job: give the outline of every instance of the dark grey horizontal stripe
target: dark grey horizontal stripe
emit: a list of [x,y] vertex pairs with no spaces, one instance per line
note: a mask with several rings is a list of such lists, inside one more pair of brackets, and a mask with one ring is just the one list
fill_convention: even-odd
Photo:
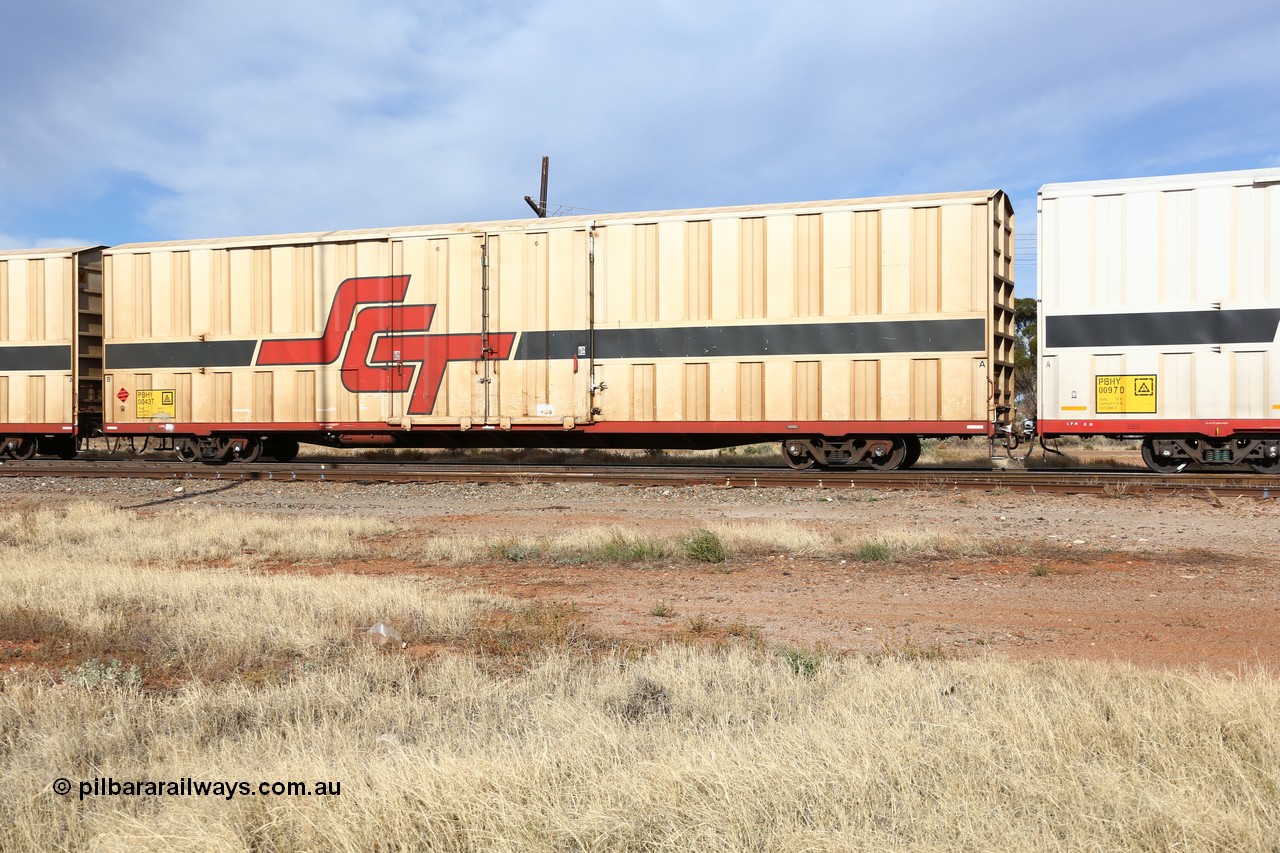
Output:
[[64,371],[71,369],[71,345],[24,345],[0,346],[0,372],[15,372],[24,371],[41,372]]
[[[810,355],[849,355],[889,353],[988,351],[984,319],[955,319],[689,327],[645,329],[597,329],[595,333],[595,359],[693,358]],[[514,358],[520,360],[567,359],[573,357],[579,346],[589,346],[591,335],[586,329],[522,333]]]
[[1137,313],[1100,315],[1062,315],[1046,317],[1045,346],[1049,348],[1115,348],[1129,346],[1178,346],[1182,345],[1267,343],[1275,340],[1280,320],[1280,308]]
[[105,347],[105,364],[108,369],[158,369],[180,367],[234,367],[251,365],[258,341],[254,340],[226,340],[222,341],[202,341],[151,343],[112,344]]
[[[978,318],[956,319],[662,328],[656,329],[598,329],[595,334],[596,358],[684,358],[803,355],[847,355],[889,353],[987,351],[984,320]],[[251,365],[258,342],[253,340],[112,344],[107,346],[105,356],[107,369],[157,369],[181,367],[230,367]],[[514,358],[520,360],[572,359],[579,346],[588,346],[592,337],[586,329],[522,333]]]

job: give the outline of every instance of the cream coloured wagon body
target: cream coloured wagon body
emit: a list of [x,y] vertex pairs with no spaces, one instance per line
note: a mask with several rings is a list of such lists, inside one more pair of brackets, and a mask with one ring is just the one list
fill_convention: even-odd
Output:
[[107,432],[117,434],[264,438],[277,435],[331,443],[392,443],[405,445],[720,446],[770,439],[839,443],[849,436],[988,435],[1012,398],[1012,211],[1003,193],[992,191],[905,197],[127,245],[105,251]]
[[101,423],[101,246],[0,251],[0,450],[24,459],[38,452],[73,455],[77,435],[94,433]]
[[1179,470],[1190,462],[1246,462],[1269,471],[1280,453],[1280,354],[1280,168],[1180,176],[1046,185],[1039,193],[1039,429],[1044,435],[1095,434],[1145,437],[1147,462],[1158,469]]

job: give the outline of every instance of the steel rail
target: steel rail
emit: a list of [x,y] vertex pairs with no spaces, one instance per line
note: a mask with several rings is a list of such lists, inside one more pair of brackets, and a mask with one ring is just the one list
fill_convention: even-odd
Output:
[[869,470],[839,471],[797,471],[786,468],[676,465],[654,466],[583,464],[569,466],[491,463],[368,461],[297,461],[289,463],[235,463],[220,465],[129,459],[62,461],[58,460],[0,461],[0,477],[35,477],[188,479],[289,482],[546,483],[580,483],[675,487],[705,485],[735,488],[894,489],[978,489],[1067,493],[1136,494],[1186,494],[1265,498],[1280,497],[1280,477],[1237,472],[1164,475],[1135,470],[1109,469],[1060,470],[921,468],[889,472]]

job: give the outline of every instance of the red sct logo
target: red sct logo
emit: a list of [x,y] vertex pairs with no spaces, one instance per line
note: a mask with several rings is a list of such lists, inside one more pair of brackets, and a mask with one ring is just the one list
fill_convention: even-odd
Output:
[[506,360],[511,354],[515,333],[490,333],[485,340],[480,333],[428,335],[436,305],[398,305],[404,300],[410,279],[409,275],[348,278],[338,288],[321,337],[262,341],[255,364],[259,366],[284,366],[329,365],[341,359],[340,375],[345,388],[351,392],[394,393],[411,392],[406,415],[426,415],[431,413],[449,361]]

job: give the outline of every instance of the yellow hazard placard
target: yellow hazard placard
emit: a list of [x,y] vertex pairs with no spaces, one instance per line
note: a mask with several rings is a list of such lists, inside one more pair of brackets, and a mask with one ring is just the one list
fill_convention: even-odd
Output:
[[1096,380],[1096,414],[1156,414],[1156,375],[1097,375]]
[[136,398],[136,418],[176,418],[176,391],[171,389],[151,390],[138,390]]

